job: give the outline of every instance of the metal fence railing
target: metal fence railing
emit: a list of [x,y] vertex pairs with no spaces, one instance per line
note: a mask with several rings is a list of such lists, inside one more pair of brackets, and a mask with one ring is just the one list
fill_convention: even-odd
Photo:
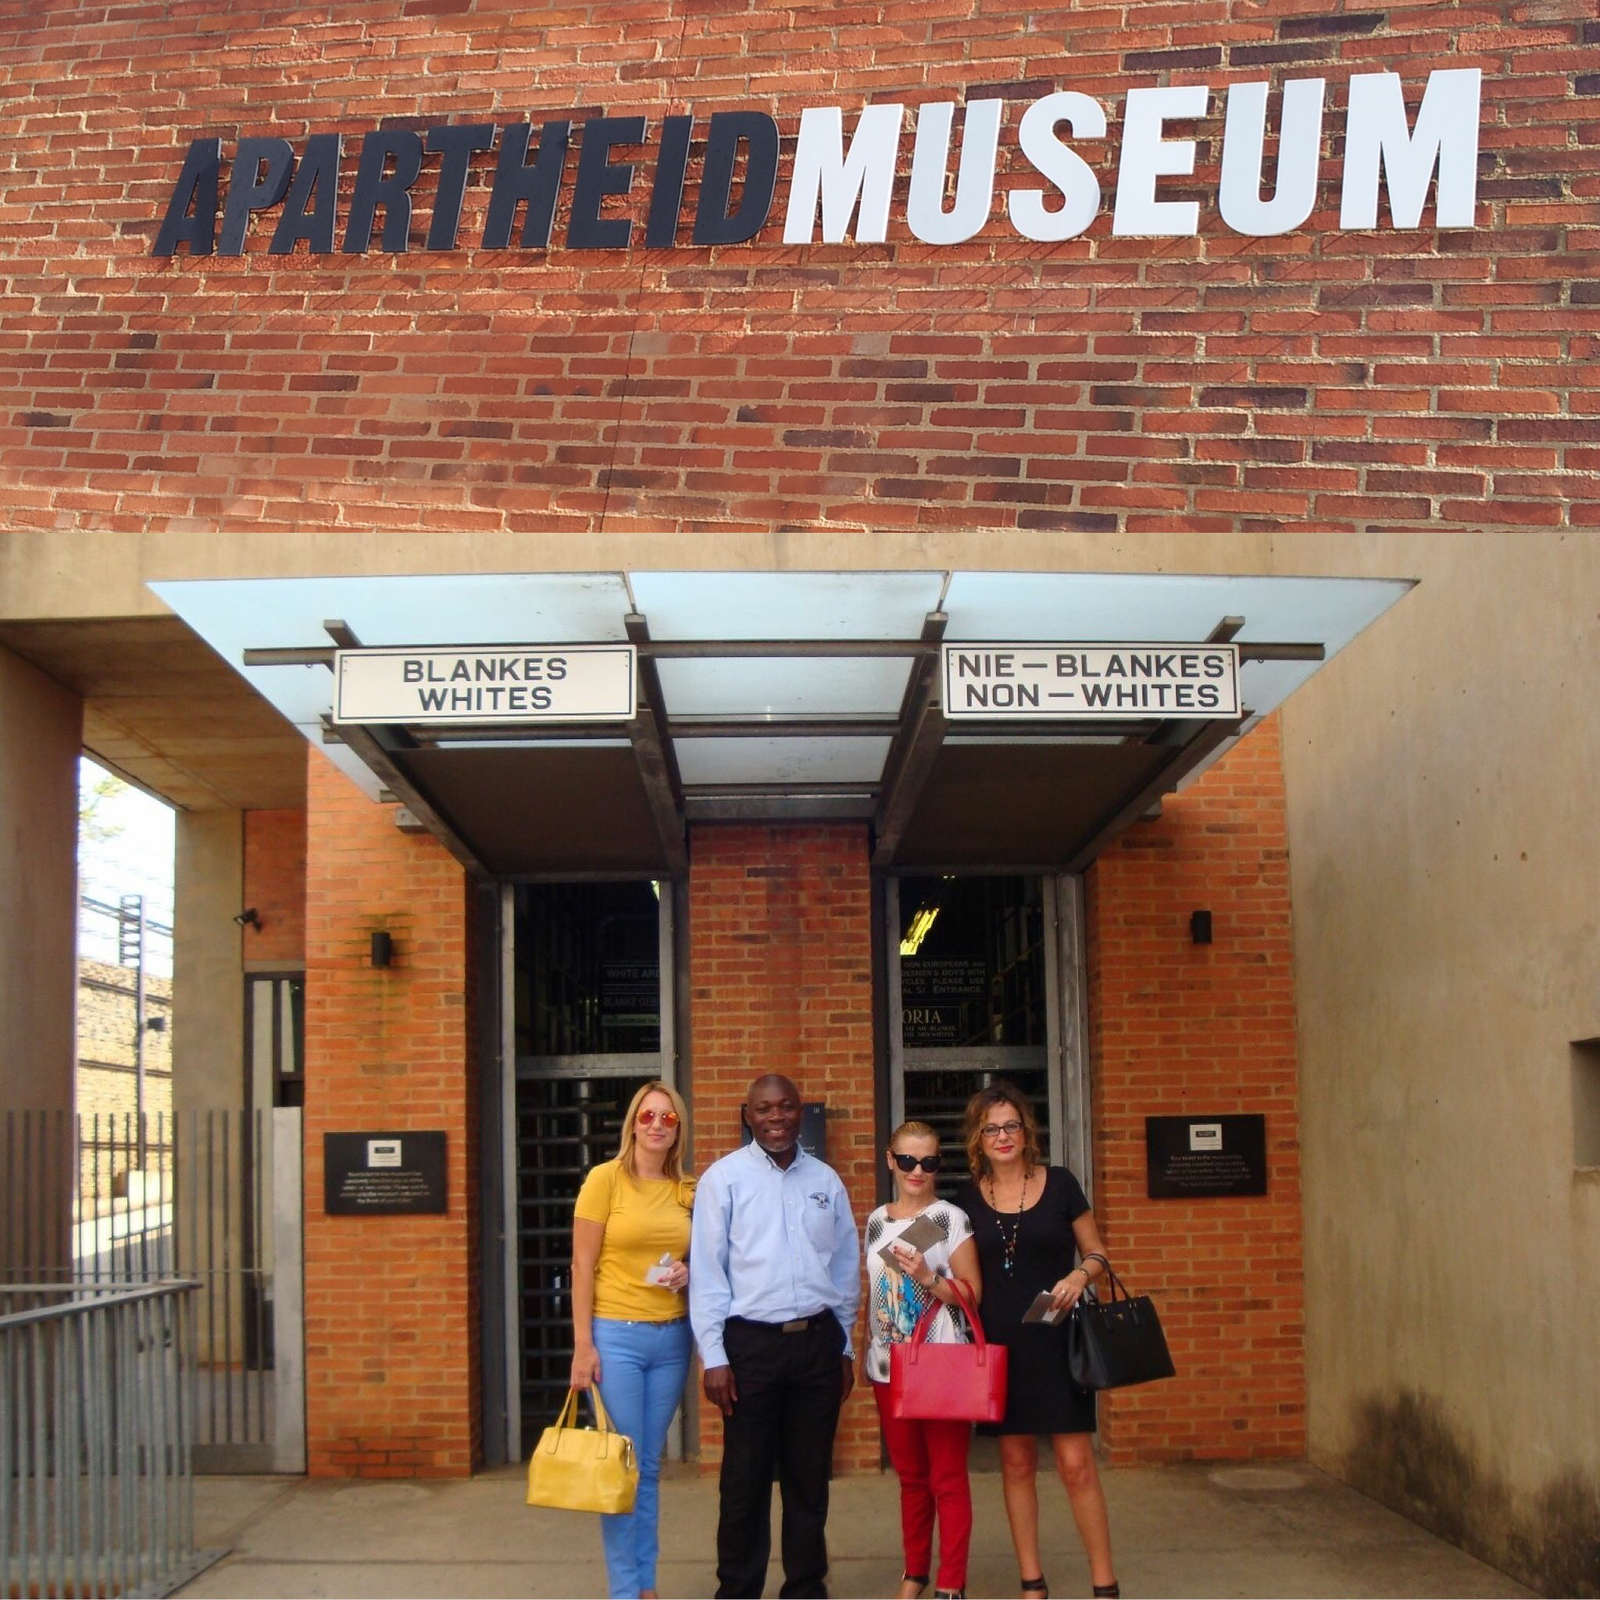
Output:
[[20,1283],[107,1287],[193,1279],[194,1407],[188,1416],[198,1472],[304,1471],[304,1447],[300,1192],[300,1110],[192,1111],[146,1116],[0,1110],[0,1288]]
[[193,1415],[194,1282],[176,1280],[145,1285],[10,1284],[0,1287],[0,1595],[168,1595],[217,1558],[195,1547],[191,1435]]

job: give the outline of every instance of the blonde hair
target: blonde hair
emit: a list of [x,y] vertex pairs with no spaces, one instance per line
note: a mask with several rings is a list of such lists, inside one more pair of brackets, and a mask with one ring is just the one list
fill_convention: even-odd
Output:
[[685,1103],[675,1088],[660,1080],[651,1080],[642,1086],[632,1098],[625,1114],[618,1156],[623,1171],[630,1177],[638,1177],[635,1160],[637,1115],[647,1096],[657,1092],[668,1098],[678,1119],[676,1138],[664,1157],[663,1176],[678,1182],[685,1178],[682,1155],[687,1132],[688,1113]]
[[919,1120],[907,1120],[898,1126],[890,1136],[888,1147],[891,1152],[902,1137],[928,1138],[933,1141],[937,1150],[940,1144],[940,1136],[932,1126]]
[[994,1107],[1008,1104],[1015,1109],[1022,1124],[1025,1172],[1044,1165],[1038,1122],[1027,1096],[1011,1083],[997,1079],[977,1091],[969,1100],[965,1116],[965,1138],[969,1167],[975,1181],[991,1175],[990,1163],[982,1148],[982,1128]]

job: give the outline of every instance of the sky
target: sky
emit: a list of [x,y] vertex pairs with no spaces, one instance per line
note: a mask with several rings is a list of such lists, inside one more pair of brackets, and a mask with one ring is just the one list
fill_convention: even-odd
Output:
[[[173,921],[175,821],[173,808],[124,783],[111,794],[95,798],[95,785],[112,776],[86,757],[80,761],[80,819],[88,808],[89,820],[79,824],[79,895],[115,905],[127,894],[143,894],[147,919],[170,927]],[[90,959],[115,963],[118,959],[116,920],[111,917],[80,911],[80,954]],[[147,968],[158,975],[171,975],[170,939],[152,935],[147,942]]]

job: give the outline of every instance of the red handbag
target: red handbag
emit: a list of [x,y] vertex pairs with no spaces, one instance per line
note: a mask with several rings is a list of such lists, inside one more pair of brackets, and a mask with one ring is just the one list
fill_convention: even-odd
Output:
[[988,1343],[970,1291],[958,1279],[949,1281],[971,1326],[975,1342],[971,1344],[927,1343],[927,1335],[941,1306],[937,1300],[921,1315],[909,1342],[892,1344],[890,1350],[889,1414],[896,1419],[1000,1422],[1006,1411],[1008,1348]]

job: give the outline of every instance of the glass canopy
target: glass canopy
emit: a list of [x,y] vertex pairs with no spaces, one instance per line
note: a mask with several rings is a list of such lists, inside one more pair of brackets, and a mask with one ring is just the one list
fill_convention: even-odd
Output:
[[[1267,713],[1401,597],[1411,584],[1397,579],[960,570],[787,572],[651,571],[272,578],[157,582],[153,591],[374,799],[425,768],[459,812],[472,809],[472,787],[513,758],[561,760],[561,771],[615,770],[620,729],[595,727],[587,740],[567,730],[402,730],[390,763],[329,730],[333,684],[321,655],[338,639],[366,646],[476,646],[635,640],[647,658],[641,681],[663,746],[678,819],[827,815],[882,819],[886,793],[905,767],[938,641],[1199,643],[1218,636],[1265,649],[1268,659],[1242,659],[1239,684],[1246,716],[1209,739],[1205,760]],[[1015,729],[961,726],[950,731],[944,775],[952,791],[1003,770],[1007,746],[1059,746],[1056,761],[1109,746],[1149,748],[1159,737],[1146,726],[1037,728],[1020,741]],[[1101,763],[1106,794],[1140,780],[1138,762]],[[1035,781],[1048,787],[1058,769],[1034,760]],[[262,658],[310,651],[311,664]],[[762,654],[761,643],[795,647]]]

